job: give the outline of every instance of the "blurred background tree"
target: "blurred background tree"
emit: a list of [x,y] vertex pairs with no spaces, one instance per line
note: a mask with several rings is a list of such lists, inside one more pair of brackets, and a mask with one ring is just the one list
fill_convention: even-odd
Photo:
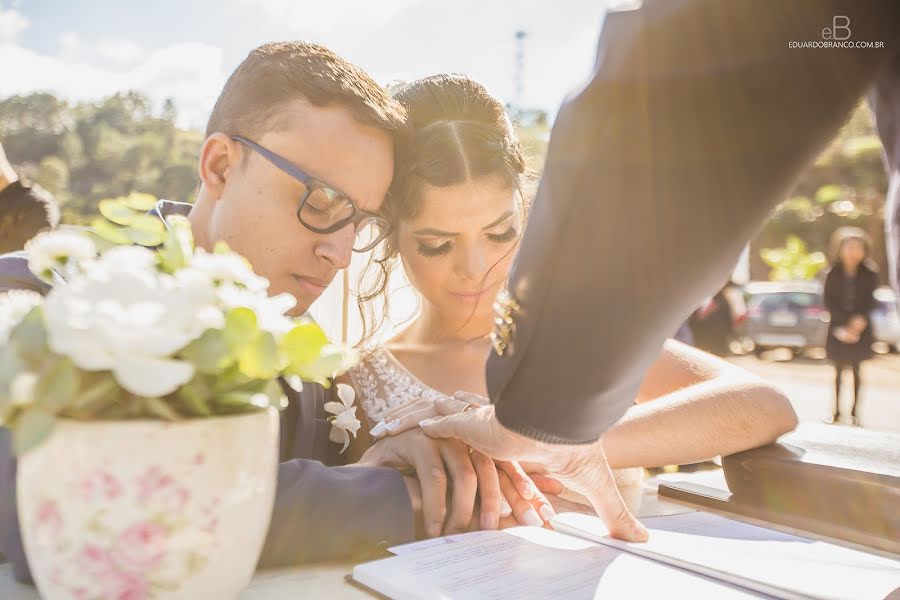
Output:
[[873,259],[880,268],[882,279],[887,275],[884,237],[884,202],[888,183],[882,156],[882,146],[874,128],[871,113],[865,103],[859,104],[836,137],[801,177],[786,201],[774,210],[769,221],[751,243],[750,260],[750,279],[814,279],[831,260],[829,244],[832,233],[841,226],[856,226],[867,232],[872,242]]
[[0,99],[0,136],[8,157],[21,175],[35,181],[55,195],[62,205],[63,221],[69,223],[86,223],[97,214],[97,202],[102,199],[126,195],[133,191],[143,191],[166,199],[192,201],[197,183],[196,168],[197,156],[203,137],[201,132],[180,130],[176,125],[177,110],[171,99],[165,102],[159,114],[154,114],[149,100],[137,92],[128,92],[114,95],[96,102],[85,102],[72,105],[46,92]]

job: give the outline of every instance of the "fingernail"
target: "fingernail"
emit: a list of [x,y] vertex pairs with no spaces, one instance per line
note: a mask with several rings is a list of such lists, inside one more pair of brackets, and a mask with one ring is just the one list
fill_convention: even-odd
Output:
[[490,512],[485,512],[481,514],[480,520],[482,529],[491,529],[496,528],[496,523],[497,519],[494,513]]
[[519,486],[520,490],[520,494],[524,499],[529,500],[535,498],[535,492],[533,486],[526,482],[521,482]]
[[433,538],[441,536],[441,532],[442,524],[440,523],[433,523],[428,526],[426,531],[428,536]]
[[500,512],[501,517],[507,517],[512,514],[512,510],[510,505],[504,497],[501,501],[501,505]]
[[373,437],[378,437],[386,433],[387,429],[386,423],[382,420],[372,427],[369,434]]
[[423,420],[418,423],[420,427],[424,427],[432,424],[438,421],[440,417],[435,417]]
[[387,432],[392,432],[399,428],[400,424],[400,420],[396,419],[385,424],[385,428]]
[[545,504],[539,508],[540,515],[544,521],[549,522],[552,518],[556,516],[554,509],[550,506]]
[[524,514],[523,518],[526,524],[530,526],[541,527],[543,526],[544,522],[538,514],[534,509],[528,509]]

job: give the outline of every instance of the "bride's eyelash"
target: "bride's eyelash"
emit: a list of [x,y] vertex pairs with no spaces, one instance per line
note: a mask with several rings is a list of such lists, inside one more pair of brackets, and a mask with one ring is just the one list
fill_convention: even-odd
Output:
[[498,243],[504,243],[509,242],[515,239],[518,235],[518,230],[514,227],[511,226],[507,231],[501,234],[488,234],[487,237],[492,241]]
[[432,247],[419,243],[417,249],[418,253],[427,257],[432,257],[447,254],[451,248],[451,243],[448,241],[436,247]]

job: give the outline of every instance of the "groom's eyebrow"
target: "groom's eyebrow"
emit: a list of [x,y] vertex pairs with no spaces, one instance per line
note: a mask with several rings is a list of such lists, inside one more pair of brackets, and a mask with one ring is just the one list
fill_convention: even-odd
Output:
[[[459,233],[443,231],[430,228],[425,228],[414,231],[413,234],[419,236],[444,237],[455,237],[459,236]],[[507,211],[492,223],[484,227],[483,230],[489,230],[504,222],[514,215],[514,211],[512,210]]]

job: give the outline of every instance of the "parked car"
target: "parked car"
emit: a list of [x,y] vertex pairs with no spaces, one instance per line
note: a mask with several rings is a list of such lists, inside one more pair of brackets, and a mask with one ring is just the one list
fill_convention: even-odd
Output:
[[897,307],[896,297],[893,291],[887,287],[879,287],[874,294],[876,305],[871,315],[871,323],[875,340],[887,344],[892,351],[896,352],[900,351],[900,318]]
[[752,341],[754,352],[758,355],[767,350],[778,347],[788,347],[798,354],[806,349],[824,347],[830,316],[823,302],[822,286],[820,282],[804,281],[800,282],[751,282],[744,288],[747,298],[747,317],[743,325],[744,335]]

